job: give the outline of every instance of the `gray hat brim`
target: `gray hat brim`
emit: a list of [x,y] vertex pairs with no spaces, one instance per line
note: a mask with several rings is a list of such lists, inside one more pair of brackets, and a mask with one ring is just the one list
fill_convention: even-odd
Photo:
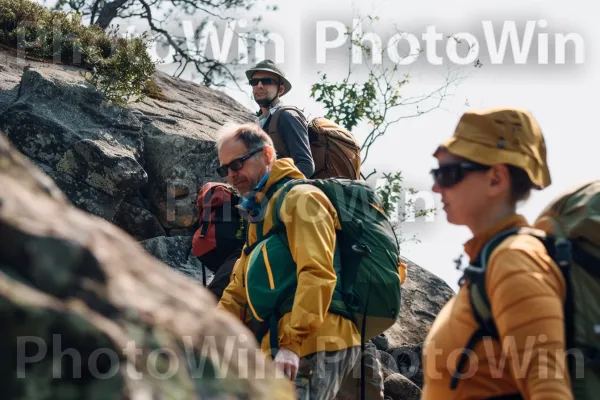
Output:
[[284,95],[290,91],[292,87],[291,82],[288,81],[285,77],[269,68],[252,68],[254,69],[247,70],[245,73],[248,80],[250,80],[254,74],[254,73],[259,71],[268,72],[276,75],[280,77],[284,86],[284,91],[280,96]]

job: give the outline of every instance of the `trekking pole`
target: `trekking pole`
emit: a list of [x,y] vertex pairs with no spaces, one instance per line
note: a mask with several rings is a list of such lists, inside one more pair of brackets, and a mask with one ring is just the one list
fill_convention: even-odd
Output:
[[371,274],[369,274],[369,288],[367,294],[367,299],[365,303],[365,307],[363,315],[361,334],[361,394],[360,396],[361,400],[366,400],[366,394],[365,371],[365,344],[367,312],[370,297],[371,283]]

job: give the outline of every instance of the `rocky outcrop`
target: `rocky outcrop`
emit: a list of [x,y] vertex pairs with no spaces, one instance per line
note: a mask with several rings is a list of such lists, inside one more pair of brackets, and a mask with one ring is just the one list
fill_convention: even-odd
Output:
[[[407,264],[407,278],[403,285],[401,311],[397,323],[385,332],[388,342],[387,352],[394,362],[395,370],[385,366],[391,363],[386,355],[386,361],[382,363],[386,377],[386,393],[394,399],[409,400],[420,396],[414,397],[412,393],[419,392],[423,384],[422,359],[422,345],[432,324],[440,310],[454,294],[453,290],[441,279],[404,257],[403,261]],[[387,379],[391,379],[397,370],[404,379],[396,377],[388,383]],[[406,393],[399,397],[393,393]]]
[[403,261],[407,264],[407,278],[402,287],[402,301],[400,315],[396,324],[387,330],[384,334],[387,339],[387,348],[377,352],[382,367],[384,380],[385,395],[395,400],[411,400],[420,398],[423,382],[422,359],[422,345],[435,318],[441,309],[454,294],[451,288],[442,280],[404,257]]
[[143,168],[143,139],[140,132],[142,125],[129,110],[106,104],[101,94],[92,88],[78,83],[68,83],[47,78],[39,71],[27,67],[23,73],[17,97],[7,105],[0,115],[0,128],[4,130],[12,142],[26,155],[44,168],[58,183],[76,205],[108,220],[112,220],[125,194],[132,189],[141,188],[149,179]]
[[407,278],[402,288],[402,303],[399,319],[402,323],[397,324],[385,333],[388,338],[390,350],[398,349],[404,346],[423,342],[432,323],[444,304],[450,299],[454,292],[443,280],[417,265],[404,257],[404,261],[407,265]]
[[215,133],[227,122],[246,122],[256,119],[250,112],[232,99],[222,93],[179,79],[157,72],[154,79],[163,94],[163,100],[147,98],[143,102],[132,105],[132,109],[144,124],[143,132],[145,151],[145,167],[149,175],[149,182],[141,191],[150,202],[155,214],[165,229],[176,230],[174,235],[179,235],[183,232],[193,233],[193,225],[197,221],[196,196],[199,188],[206,182],[222,180],[215,172],[218,162],[215,146]]
[[54,179],[59,187],[77,207],[112,222],[140,240],[161,236],[175,236],[193,233],[197,219],[196,194],[205,182],[222,180],[214,172],[218,162],[214,145],[216,132],[225,122],[248,122],[255,118],[248,110],[222,93],[158,72],[152,77],[161,93],[160,100],[148,97],[125,108],[109,104],[104,97],[83,79],[80,69],[36,61],[18,59],[9,53],[0,52],[0,127],[17,148]]
[[276,376],[274,366],[261,353],[249,330],[229,315],[216,309],[214,299],[207,290],[153,258],[135,240],[111,223],[73,207],[54,182],[9,145],[5,137],[0,134],[0,238],[0,342],[3,398],[68,399],[187,399],[210,398],[247,399],[294,399],[295,395],[289,380]]

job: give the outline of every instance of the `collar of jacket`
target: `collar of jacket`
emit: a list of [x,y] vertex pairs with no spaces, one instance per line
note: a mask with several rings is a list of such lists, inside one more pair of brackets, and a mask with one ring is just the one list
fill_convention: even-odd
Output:
[[[249,197],[243,197],[241,202],[237,207],[242,209],[246,211],[249,215],[254,216],[260,211],[260,204],[256,200],[256,195],[252,195]],[[267,173],[263,176],[259,182],[255,187],[251,193],[256,193],[260,191],[265,185],[267,181],[271,171],[267,171]]]
[[269,113],[265,116],[262,115],[262,110],[258,111],[259,122],[262,127],[268,118],[274,114],[276,110],[280,108],[283,104],[283,103],[280,98],[277,104],[271,106],[269,110]]
[[530,226],[524,216],[517,214],[506,218],[492,226],[483,232],[474,236],[464,244],[464,248],[465,252],[472,261],[475,258],[483,248],[485,244],[497,234],[504,230],[511,228]]
[[299,179],[303,179],[304,175],[297,169],[292,159],[290,158],[283,158],[275,161],[270,171],[262,177],[260,181],[254,189],[251,196],[248,198],[243,200],[237,207],[246,211],[250,216],[255,217],[260,215],[264,216],[268,202],[268,198],[264,201],[267,193],[270,189],[284,178]]

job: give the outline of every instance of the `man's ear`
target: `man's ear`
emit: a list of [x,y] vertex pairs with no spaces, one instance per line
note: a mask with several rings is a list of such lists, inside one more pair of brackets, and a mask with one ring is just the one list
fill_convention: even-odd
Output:
[[270,146],[265,146],[264,150],[263,151],[264,156],[266,159],[267,164],[270,164],[275,161],[276,156],[275,153],[274,148]]
[[281,85],[280,83],[279,88],[278,96],[281,96],[285,90],[285,87],[282,83]]

